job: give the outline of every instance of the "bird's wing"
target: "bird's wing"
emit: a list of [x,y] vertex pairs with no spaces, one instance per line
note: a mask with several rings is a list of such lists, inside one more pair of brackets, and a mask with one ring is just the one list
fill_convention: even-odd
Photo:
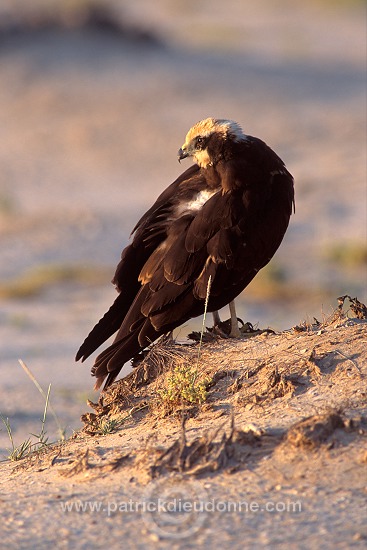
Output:
[[76,360],[82,359],[82,362],[88,357],[102,344],[119,329],[137,294],[141,288],[141,284],[138,278],[142,268],[154,251],[167,236],[167,225],[170,213],[174,204],[174,200],[180,188],[187,180],[191,181],[193,176],[198,177],[199,168],[193,165],[178,178],[161,194],[153,205],[142,217],[136,225],[133,231],[135,235],[132,243],[126,247],[123,251],[112,282],[120,293],[110,308],[91,331],[77,352]]
[[235,234],[240,218],[241,207],[237,196],[218,191],[198,210],[190,211],[189,207],[185,210],[183,201],[178,205],[180,214],[170,221],[166,237],[148,258],[141,270],[139,277],[142,284],[116,335],[114,343],[97,357],[93,371],[97,378],[102,378],[111,372],[109,380],[112,381],[124,363],[161,334],[165,333],[189,319],[203,312],[209,276],[211,276],[215,293],[221,293],[224,288],[218,288],[216,277],[221,264],[226,265],[229,270],[232,265],[236,244]]
[[[182,322],[193,316],[200,314],[206,295],[210,276],[214,294],[224,290],[217,285],[216,277],[220,266],[225,266],[226,271],[230,272],[241,238],[239,224],[243,214],[237,194],[223,194],[219,191],[215,194],[196,212],[188,212],[172,222],[167,237],[148,259],[141,272],[140,276],[145,287],[141,297],[145,299],[139,302],[140,313],[149,318],[156,330],[161,331],[163,327]],[[136,309],[133,313],[136,317],[139,313]],[[132,318],[126,322],[132,322]]]
[[[275,173],[256,171],[253,167],[250,181],[227,193],[217,192],[195,213],[189,212],[173,222],[166,238],[150,257],[143,268],[141,275],[147,286],[138,305],[142,314],[149,318],[156,331],[169,330],[190,318],[202,313],[210,277],[211,282],[209,310],[218,309],[236,297],[262,267],[268,263],[281,241],[287,228],[293,200],[293,179],[283,168],[284,164],[275,162]],[[236,160],[235,170],[246,175],[248,166]],[[257,185],[257,178],[263,178],[262,185]],[[230,163],[226,163],[228,170],[234,170]],[[134,315],[140,314],[136,308]],[[231,177],[237,177],[234,172]]]

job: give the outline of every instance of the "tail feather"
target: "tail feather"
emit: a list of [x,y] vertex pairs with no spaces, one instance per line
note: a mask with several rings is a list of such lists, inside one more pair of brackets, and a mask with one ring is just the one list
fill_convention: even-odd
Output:
[[92,368],[92,373],[97,379],[95,386],[95,389],[99,389],[106,377],[107,379],[103,389],[106,389],[113,382],[127,361],[138,354],[143,349],[139,342],[139,329],[121,339],[115,342],[105,350],[96,358],[94,366]]
[[[92,373],[97,379],[94,389],[99,389],[107,376],[104,389],[111,385],[127,361],[135,356],[164,332],[157,332],[152,325],[149,319],[142,317],[140,321],[139,325],[135,327],[134,331],[130,332],[123,337],[118,339],[105,350],[96,358],[94,366],[92,368]],[[143,331],[144,335],[143,342],[140,337]]]
[[83,362],[86,359],[102,344],[119,329],[129,307],[131,302],[131,298],[127,298],[121,294],[119,295],[105,315],[100,320],[95,326],[89,334],[79,349],[76,355],[76,361],[82,359]]

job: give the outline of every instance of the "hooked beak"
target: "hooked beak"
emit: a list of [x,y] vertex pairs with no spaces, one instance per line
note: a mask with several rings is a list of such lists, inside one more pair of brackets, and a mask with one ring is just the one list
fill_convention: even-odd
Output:
[[188,157],[189,155],[189,154],[186,149],[180,148],[178,152],[178,160],[179,162],[184,159]]

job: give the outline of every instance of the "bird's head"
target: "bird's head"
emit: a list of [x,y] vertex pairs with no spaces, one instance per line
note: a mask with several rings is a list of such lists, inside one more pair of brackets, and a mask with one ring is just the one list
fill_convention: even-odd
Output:
[[239,124],[231,120],[208,118],[194,125],[189,131],[186,136],[185,142],[178,152],[178,161],[190,156],[199,166],[203,168],[214,165],[219,157],[222,145],[230,140],[236,142],[247,139]]

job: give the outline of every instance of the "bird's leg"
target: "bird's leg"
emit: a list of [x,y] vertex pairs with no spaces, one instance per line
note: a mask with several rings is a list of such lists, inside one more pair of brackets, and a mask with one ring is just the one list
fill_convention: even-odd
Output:
[[212,312],[213,320],[214,327],[218,327],[220,324],[221,322],[220,318],[219,313],[217,310]]
[[241,333],[238,324],[237,316],[236,313],[234,300],[229,303],[230,316],[231,322],[231,330],[229,336],[232,338],[241,338]]

